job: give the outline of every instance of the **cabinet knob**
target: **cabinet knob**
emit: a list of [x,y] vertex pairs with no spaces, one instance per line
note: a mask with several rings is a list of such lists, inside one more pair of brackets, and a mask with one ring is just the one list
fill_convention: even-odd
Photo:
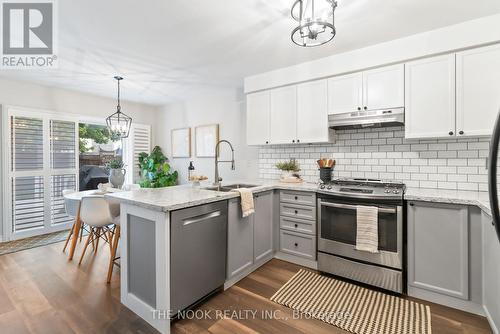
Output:
[[269,144],[269,142],[267,141],[264,143]]
[[292,140],[293,143],[295,143],[295,140]]
[[449,134],[451,136],[455,133],[452,131],[450,131]]
[[298,243],[293,244],[296,246],[294,247],[298,247]]
[[357,110],[360,111],[361,109],[361,107],[358,107]]
[[294,199],[297,200],[298,200],[298,196],[295,196]]
[[293,211],[296,213],[294,214],[298,214],[298,211],[297,210]]
[[364,110],[367,110],[368,109],[367,106],[364,106]]
[[459,131],[460,136],[461,135],[464,135],[464,131]]
[[413,206],[414,206],[414,203],[411,203],[408,205]]
[[297,143],[301,142],[299,141],[301,140],[297,139]]
[[298,224],[294,224],[294,227],[297,228],[298,228]]

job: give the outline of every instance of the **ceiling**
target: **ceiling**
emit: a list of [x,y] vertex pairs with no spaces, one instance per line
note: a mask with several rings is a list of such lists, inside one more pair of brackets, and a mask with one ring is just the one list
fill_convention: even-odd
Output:
[[473,2],[461,0],[340,0],[336,13],[337,36],[329,44],[314,48],[301,48],[291,42],[290,33],[295,24],[288,14],[293,0],[243,0],[223,1],[189,0],[87,0],[83,1],[58,1],[59,19],[59,68],[55,70],[36,71],[32,70],[0,70],[0,77],[12,78],[112,97],[117,94],[113,76],[119,74],[125,77],[122,93],[123,99],[150,104],[159,105],[182,99],[187,99],[202,91],[221,88],[241,87],[246,76],[363,47],[476,18],[500,13],[500,0],[477,0]]

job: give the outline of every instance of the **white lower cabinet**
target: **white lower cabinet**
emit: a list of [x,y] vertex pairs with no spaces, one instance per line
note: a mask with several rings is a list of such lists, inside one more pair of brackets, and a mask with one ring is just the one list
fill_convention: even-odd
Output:
[[226,282],[230,281],[231,285],[241,278],[242,278],[262,264],[273,257],[274,253],[273,236],[273,194],[271,190],[268,192],[254,194],[255,213],[248,217],[242,218],[241,203],[240,198],[230,199],[228,202],[228,236]]

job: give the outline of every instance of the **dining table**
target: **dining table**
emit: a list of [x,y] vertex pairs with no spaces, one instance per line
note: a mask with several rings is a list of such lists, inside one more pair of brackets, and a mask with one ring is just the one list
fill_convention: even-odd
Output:
[[[104,191],[99,189],[95,190],[88,190],[75,192],[67,194],[63,196],[66,202],[67,207],[68,211],[75,212],[75,220],[74,224],[72,228],[73,230],[68,259],[70,262],[73,258],[77,243],[83,223],[80,217],[80,210],[82,198],[91,196],[94,197],[100,197],[104,198],[105,193],[119,192],[124,190],[112,188],[109,188]],[[111,214],[114,218],[120,215],[120,204],[117,200],[106,198],[107,202],[109,203]]]

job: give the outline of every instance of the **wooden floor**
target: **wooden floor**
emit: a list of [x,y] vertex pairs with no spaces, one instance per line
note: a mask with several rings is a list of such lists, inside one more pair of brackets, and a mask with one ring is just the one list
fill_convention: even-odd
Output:
[[[90,253],[80,268],[75,261],[69,262],[61,251],[63,244],[59,243],[6,255],[0,256],[0,333],[51,333],[157,333],[154,329],[119,303],[119,273],[117,268],[110,286],[105,283],[109,249],[101,245],[97,257]],[[211,298],[197,309],[199,315],[203,310],[209,315],[209,319],[193,320],[179,320],[172,325],[172,332],[177,334],[186,333],[316,333],[348,333],[315,319],[294,319],[292,310],[269,301],[269,297],[302,267],[278,260],[272,260],[228,290]],[[433,334],[474,333],[492,333],[485,318],[433,304],[431,304]],[[263,314],[273,315],[278,319],[264,319]],[[235,317],[245,317],[245,312],[249,319],[235,319]],[[80,244],[77,250],[77,255],[82,248]],[[254,318],[251,312],[257,311]],[[227,313],[223,316],[224,309]]]

